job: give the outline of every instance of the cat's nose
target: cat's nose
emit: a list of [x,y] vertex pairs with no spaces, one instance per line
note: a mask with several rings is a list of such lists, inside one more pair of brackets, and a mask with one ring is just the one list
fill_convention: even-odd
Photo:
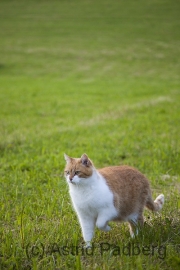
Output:
[[69,179],[72,183],[73,178],[74,177],[69,177]]

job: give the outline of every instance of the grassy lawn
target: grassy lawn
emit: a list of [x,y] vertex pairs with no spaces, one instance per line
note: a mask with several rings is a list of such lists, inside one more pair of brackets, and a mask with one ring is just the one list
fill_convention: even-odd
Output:
[[[0,269],[118,269],[171,269],[180,269],[180,141],[180,60],[180,4],[178,0],[126,1],[79,0],[45,1],[1,0],[0,5],[0,160],[0,204],[1,208],[0,245]],[[154,214],[145,210],[145,227],[134,240],[130,238],[127,224],[111,224],[112,230],[108,233],[96,231],[93,250],[82,250],[83,241],[80,226],[71,205],[67,185],[63,176],[64,162],[63,152],[71,156],[78,157],[86,152],[98,168],[109,165],[127,164],[136,167],[150,179],[154,198],[162,192],[165,196],[165,205],[160,213]]]

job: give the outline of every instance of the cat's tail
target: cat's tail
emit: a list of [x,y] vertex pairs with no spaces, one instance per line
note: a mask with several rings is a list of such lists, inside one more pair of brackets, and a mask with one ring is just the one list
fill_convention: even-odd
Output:
[[155,200],[154,202],[151,196],[149,196],[147,201],[146,203],[146,207],[152,211],[160,211],[162,209],[164,202],[164,195],[162,194],[160,194]]

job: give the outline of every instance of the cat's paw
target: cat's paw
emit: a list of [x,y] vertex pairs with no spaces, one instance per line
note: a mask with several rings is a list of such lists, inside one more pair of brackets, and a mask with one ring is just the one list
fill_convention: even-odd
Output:
[[108,224],[108,222],[100,219],[98,219],[96,223],[96,226],[101,230],[107,232],[111,230],[111,228]]
[[138,232],[138,228],[135,228],[135,231],[130,231],[130,235],[132,239],[133,239],[138,236],[139,230]]
[[107,225],[104,227],[98,228],[101,230],[105,232],[107,232],[111,230],[111,227],[108,225]]
[[93,247],[92,246],[91,241],[87,241],[84,246],[85,249]]
[[105,231],[107,232],[111,230],[111,227],[108,225],[107,225],[104,230]]

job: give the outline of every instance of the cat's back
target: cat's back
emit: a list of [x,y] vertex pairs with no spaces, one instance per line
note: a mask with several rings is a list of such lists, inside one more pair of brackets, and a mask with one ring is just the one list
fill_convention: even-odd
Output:
[[129,187],[132,189],[132,187],[137,188],[149,187],[149,183],[146,177],[139,171],[135,168],[130,166],[124,165],[120,165],[122,166],[117,166],[103,167],[105,168],[98,169],[98,171],[103,177],[106,181],[107,183],[113,191],[116,191],[120,189],[125,191],[125,189]]

